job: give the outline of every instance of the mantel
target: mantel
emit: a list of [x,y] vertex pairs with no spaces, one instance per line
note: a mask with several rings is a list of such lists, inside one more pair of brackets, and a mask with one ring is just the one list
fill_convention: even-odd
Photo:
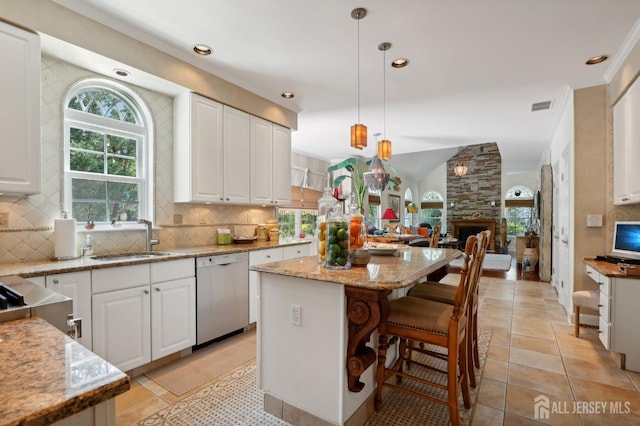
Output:
[[[495,248],[496,224],[496,219],[486,218],[479,218],[475,219],[454,219],[450,220],[451,228],[451,232],[452,236],[460,240],[459,235],[459,230],[462,228],[466,228],[470,227],[477,228],[481,228],[490,230],[491,236],[489,250],[494,252]],[[479,232],[482,230],[477,230]]]

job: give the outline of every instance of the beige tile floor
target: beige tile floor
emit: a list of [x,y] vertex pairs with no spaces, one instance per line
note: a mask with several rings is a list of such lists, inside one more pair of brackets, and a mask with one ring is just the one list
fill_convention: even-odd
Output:
[[[518,274],[516,279],[482,277],[480,288],[479,324],[481,328],[492,328],[492,338],[472,425],[538,425],[542,424],[565,425],[640,425],[640,374],[618,369],[614,361],[597,339],[597,330],[582,328],[580,338],[576,338],[562,306],[558,304],[555,292],[549,283],[525,280]],[[133,379],[131,391],[116,397],[117,425],[130,425],[208,385],[209,382],[179,397],[144,376]],[[549,397],[550,419],[534,420],[534,399],[541,395]],[[630,403],[630,414],[612,414],[608,411],[615,406],[611,401],[621,402],[623,411],[625,401]],[[590,413],[572,413],[575,408],[593,411]],[[449,275],[444,281],[457,282],[456,276]],[[606,413],[593,412],[596,407]]]

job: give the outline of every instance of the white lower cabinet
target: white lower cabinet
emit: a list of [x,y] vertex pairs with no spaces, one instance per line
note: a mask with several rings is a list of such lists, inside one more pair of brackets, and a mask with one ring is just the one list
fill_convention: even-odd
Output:
[[151,351],[153,360],[172,354],[196,344],[196,317],[195,278],[191,277],[152,285],[151,315],[152,331],[151,341],[152,345]]
[[195,264],[193,258],[139,265],[93,270],[93,276],[93,351],[122,370],[130,370],[165,356],[195,345]]
[[597,283],[600,291],[599,304],[599,338],[606,349],[625,355],[625,369],[640,373],[640,330],[636,325],[640,319],[636,301],[640,299],[640,279],[617,277],[609,277],[587,264],[586,269],[587,275]]
[[[249,266],[259,265],[260,264],[274,262],[296,258],[309,256],[310,248],[310,244],[302,244],[298,245],[294,245],[254,251],[249,252]],[[255,271],[249,271],[249,323],[255,323],[258,317],[259,295],[259,273]]]
[[150,285],[136,287],[92,295],[94,336],[93,351],[100,356],[118,368],[125,371],[151,362],[151,306]]
[[88,349],[92,351],[92,317],[91,294],[91,271],[78,272],[50,275],[46,276],[46,287],[56,292],[72,298],[74,319],[81,318],[81,337],[75,339]]
[[[258,317],[259,295],[259,279],[260,275],[258,272],[249,270],[249,323],[255,323]],[[249,252],[249,267],[265,263],[283,261],[283,252],[281,247]]]

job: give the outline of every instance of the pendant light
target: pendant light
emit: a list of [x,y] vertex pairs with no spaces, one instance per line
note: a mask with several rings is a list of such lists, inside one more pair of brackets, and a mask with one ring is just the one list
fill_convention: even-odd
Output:
[[367,172],[363,173],[363,178],[366,185],[369,189],[376,191],[382,191],[386,186],[389,180],[390,175],[384,168],[382,164],[377,155],[375,155],[372,160],[369,168]]
[[361,149],[367,147],[367,127],[360,123],[360,39],[359,22],[366,16],[367,12],[365,8],[357,8],[351,11],[351,17],[358,21],[357,40],[357,61],[358,63],[357,68],[358,72],[357,77],[357,90],[358,112],[358,122],[351,127],[351,147]]
[[391,48],[391,43],[383,42],[377,48],[383,52],[383,140],[379,141],[377,146],[378,152],[378,158],[382,160],[389,160],[391,157],[392,144],[391,141],[386,139],[386,51]]

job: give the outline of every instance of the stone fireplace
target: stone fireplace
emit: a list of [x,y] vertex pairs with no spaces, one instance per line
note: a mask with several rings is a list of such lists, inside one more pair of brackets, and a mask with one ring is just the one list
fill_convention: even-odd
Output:
[[[490,245],[490,250],[495,250],[496,240],[500,241],[499,229],[497,225],[500,221],[502,213],[502,175],[501,156],[497,144],[493,143],[465,146],[455,156],[448,160],[447,167],[447,216],[448,230],[463,243],[469,234],[473,234],[486,229],[490,229],[492,233]],[[463,176],[456,176],[453,171],[453,165],[459,161],[464,161],[468,167],[467,174]],[[478,228],[463,231],[462,239],[458,234],[458,230],[462,228]]]
[[485,230],[490,230],[491,234],[490,244],[488,250],[495,251],[495,244],[496,222],[494,219],[486,218],[480,218],[476,219],[468,219],[452,220],[450,221],[451,227],[451,233],[453,237],[457,238],[460,243],[460,246],[463,247],[464,243],[470,235],[474,235]]

